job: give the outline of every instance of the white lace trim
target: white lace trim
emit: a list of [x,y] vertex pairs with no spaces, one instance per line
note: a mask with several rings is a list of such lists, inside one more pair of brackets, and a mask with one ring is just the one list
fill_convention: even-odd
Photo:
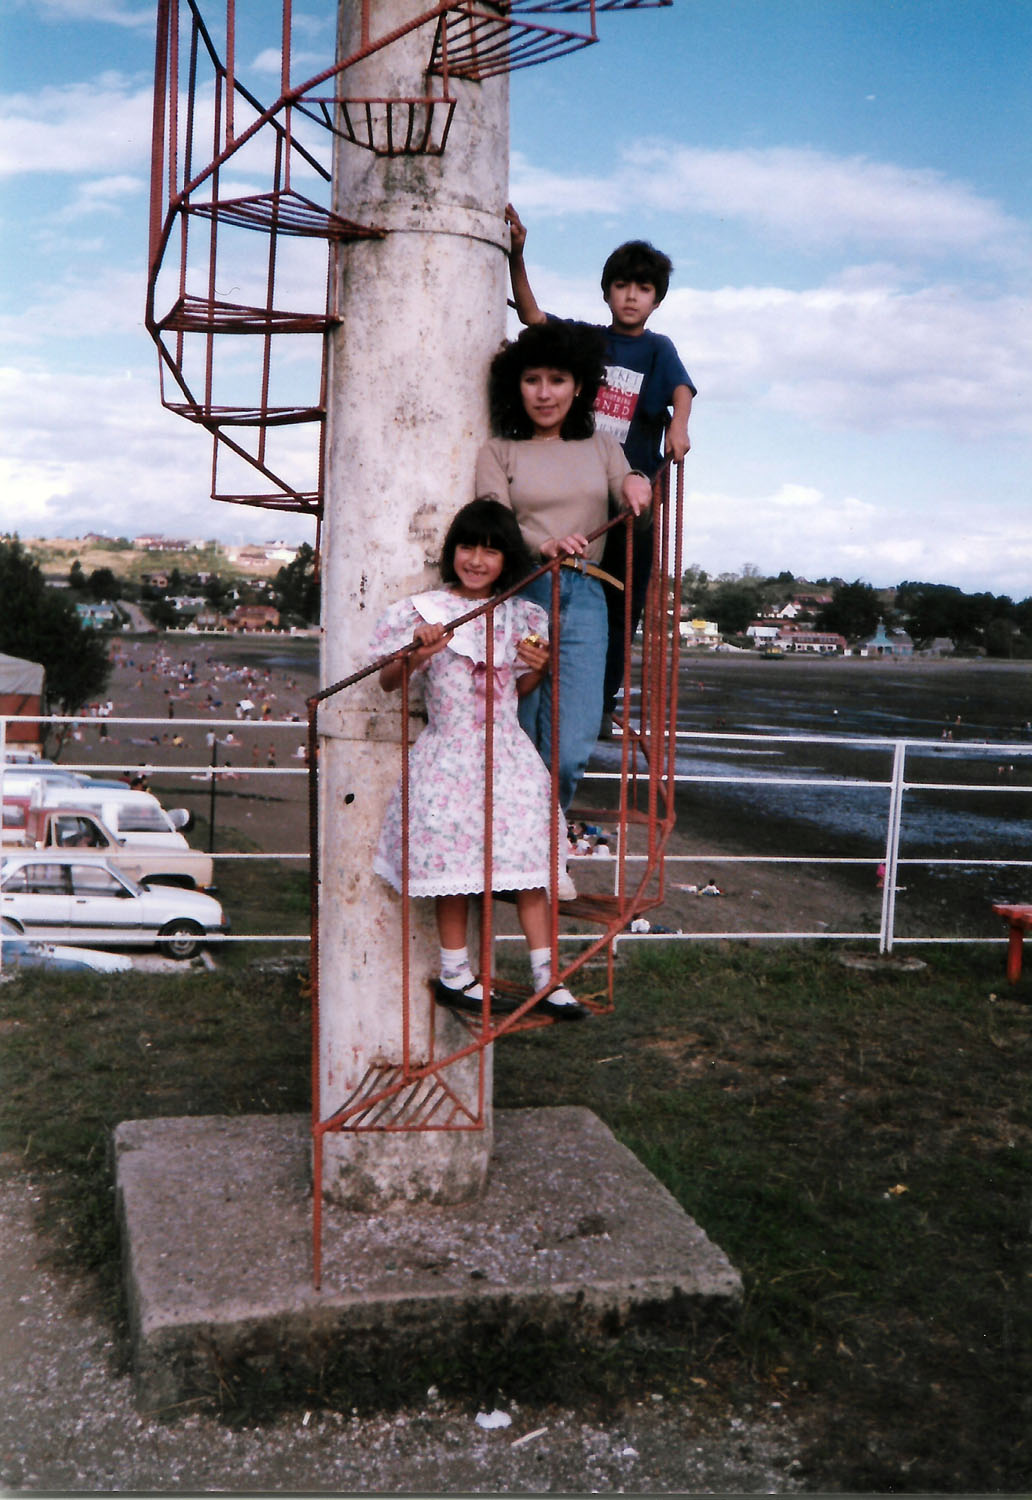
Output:
[[[432,897],[454,895],[482,895],[484,888],[482,881],[471,883],[473,877],[457,874],[436,877],[432,879],[409,878],[409,894],[414,897]],[[495,879],[492,887],[495,892],[499,891],[548,888],[549,878],[545,871],[526,871],[517,873],[506,873],[504,879]],[[399,895],[402,889],[400,878],[394,868],[378,857],[373,858],[373,872],[385,879]]]

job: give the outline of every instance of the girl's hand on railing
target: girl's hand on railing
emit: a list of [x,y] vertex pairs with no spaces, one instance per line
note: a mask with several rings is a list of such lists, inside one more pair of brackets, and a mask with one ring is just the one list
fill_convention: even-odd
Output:
[[413,637],[413,643],[418,645],[419,649],[410,653],[409,660],[412,671],[420,670],[435,655],[446,648],[453,632],[440,623],[425,623],[416,628]]
[[385,664],[380,670],[379,676],[381,687],[388,692],[395,691],[400,687],[407,666],[410,672],[421,670],[432,657],[446,647],[453,631],[438,623],[425,623],[416,628],[413,638],[413,644],[417,649],[407,651],[406,655],[396,657]]

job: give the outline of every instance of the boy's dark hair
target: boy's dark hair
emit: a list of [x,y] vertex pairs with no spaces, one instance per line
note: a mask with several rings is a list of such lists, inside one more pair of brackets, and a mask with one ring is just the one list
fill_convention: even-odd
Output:
[[574,321],[551,319],[525,328],[514,342],[505,345],[492,361],[489,378],[489,402],[492,430],[496,436],[517,439],[533,437],[534,427],[523,405],[519,382],[525,370],[539,367],[569,371],[580,388],[562,425],[560,436],[565,440],[582,440],[590,437],[594,431],[593,405],[605,373],[605,345],[602,333],[591,325]]
[[626,242],[615,249],[605,261],[600,284],[607,300],[613,282],[619,280],[649,283],[655,288],[657,305],[666,297],[673,268],[670,258],[647,241],[636,240]]
[[504,592],[530,574],[536,566],[527,547],[513,512],[493,498],[478,498],[464,506],[452,519],[443,542],[439,565],[442,581],[447,584],[459,582],[454,565],[455,552],[458,545],[491,547],[503,553],[504,560],[502,571],[494,586],[494,593]]

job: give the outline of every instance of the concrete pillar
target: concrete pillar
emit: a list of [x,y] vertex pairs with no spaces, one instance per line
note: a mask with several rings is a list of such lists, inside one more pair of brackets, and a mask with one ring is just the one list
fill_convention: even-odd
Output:
[[[458,102],[445,155],[385,159],[347,143],[336,145],[334,208],[352,220],[386,228],[386,239],[345,246],[336,293],[341,324],[332,341],[328,401],[328,452],[323,553],[323,683],[337,682],[368,661],[372,627],[387,604],[436,583],[433,567],[448,520],[472,496],[475,453],[487,434],[486,374],[489,360],[503,338],[506,291],[502,214],[506,198],[508,159],[508,85],[505,77],[481,83],[453,82]],[[398,695],[385,695],[374,677],[330,702],[320,711],[322,1117],[340,1106],[371,1065],[400,1063],[402,1054],[401,901],[370,868],[387,798],[400,775]],[[410,1201],[454,1202],[477,1195],[484,1184],[491,1149],[489,1052],[485,1098],[487,1129],[328,1135],[323,1187],[330,1200],[371,1210]],[[344,75],[342,93],[351,98],[412,97],[427,93],[425,74],[434,30],[432,24],[389,46]],[[413,909],[411,1057],[427,1058],[431,1004],[427,982],[437,971],[437,942],[431,901],[419,901]],[[374,40],[420,13],[419,0],[379,0],[371,8]],[[360,5],[340,0],[338,57],[351,56],[360,46]],[[453,1016],[436,1008],[437,1055],[453,1051],[469,1042],[469,1033]],[[477,1059],[449,1069],[449,1083],[476,1107]]]

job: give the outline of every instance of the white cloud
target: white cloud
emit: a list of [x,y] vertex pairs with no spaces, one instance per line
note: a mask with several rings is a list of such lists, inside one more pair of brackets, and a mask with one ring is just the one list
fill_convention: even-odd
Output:
[[632,173],[646,172],[642,193],[657,205],[679,199],[717,217],[736,217],[796,243],[827,245],[881,244],[927,254],[964,252],[989,253],[1011,244],[1019,227],[994,203],[979,196],[965,183],[951,182],[935,171],[872,161],[860,156],[841,158],[817,151],[786,148],[738,151],[706,151],[683,148],[668,155],[655,146],[628,153],[628,165]]
[[6,342],[15,342],[21,346],[35,345],[44,356],[52,346],[53,330],[59,327],[65,348],[64,361],[69,362],[73,339],[103,339],[102,353],[95,347],[91,362],[96,369],[119,358],[111,346],[115,336],[143,331],[146,285],[144,269],[125,269],[113,266],[99,272],[72,269],[63,280],[46,286],[36,301],[24,300],[18,314],[0,319],[0,329]]
[[3,466],[5,514],[23,534],[34,528],[41,534],[74,535],[90,528],[129,536],[140,530],[145,516],[161,516],[168,532],[255,540],[274,534],[297,540],[313,541],[313,522],[236,505],[219,504],[207,497],[211,443],[204,432],[161,409],[151,373],[108,376],[28,372],[9,367],[0,371],[0,397],[6,417],[6,456]]
[[135,8],[118,0],[30,0],[44,19],[59,22],[97,22],[113,24],[127,28],[151,29],[154,24],[154,7],[148,3]]
[[60,220],[77,219],[89,214],[100,213],[108,215],[121,213],[121,205],[125,199],[136,197],[146,192],[147,184],[143,178],[125,174],[86,180],[78,185],[76,196],[56,217]]
[[894,585],[908,578],[948,582],[970,592],[989,588],[1021,600],[1032,593],[1032,537],[1016,534],[1006,513],[989,513],[973,518],[969,504],[959,498],[945,501],[933,527],[914,517],[908,525],[891,505],[852,496],[830,495],[813,486],[785,480],[774,492],[761,493],[691,490],[685,496],[685,556],[698,559],[711,575],[742,569],[743,547],[762,574],[775,574],[786,567],[803,576],[857,578],[880,587]]
[[612,171],[604,175],[574,176],[535,167],[516,154],[512,163],[512,196],[518,207],[536,215],[613,214],[617,204],[622,218],[639,206],[687,217],[699,213],[719,220],[734,219],[763,234],[814,251],[837,247],[881,246],[924,258],[960,253],[1009,260],[1023,247],[1027,260],[1028,232],[991,200],[935,171],[793,148],[754,150],[707,150],[658,144],[641,144],[623,152]]
[[674,339],[706,399],[753,402],[827,425],[887,429],[910,425],[947,428],[952,435],[970,438],[996,431],[1032,432],[1028,378],[1032,365],[1032,310],[1024,298],[979,295],[968,288],[940,284],[909,293],[887,283],[855,286],[831,284],[799,292],[777,287],[735,287],[713,292],[686,290],[671,292],[663,306],[662,325]]
[[152,96],[150,88],[140,88],[118,75],[108,74],[97,82],[45,87],[34,94],[11,94],[0,97],[0,175],[104,173],[113,175],[148,164],[150,149]]
[[[320,51],[308,51],[292,47],[291,52],[291,82],[296,84],[323,71],[333,63],[332,52]],[[282,68],[282,49],[278,46],[264,48],[255,58],[250,66],[252,72],[272,75],[279,80]]]

